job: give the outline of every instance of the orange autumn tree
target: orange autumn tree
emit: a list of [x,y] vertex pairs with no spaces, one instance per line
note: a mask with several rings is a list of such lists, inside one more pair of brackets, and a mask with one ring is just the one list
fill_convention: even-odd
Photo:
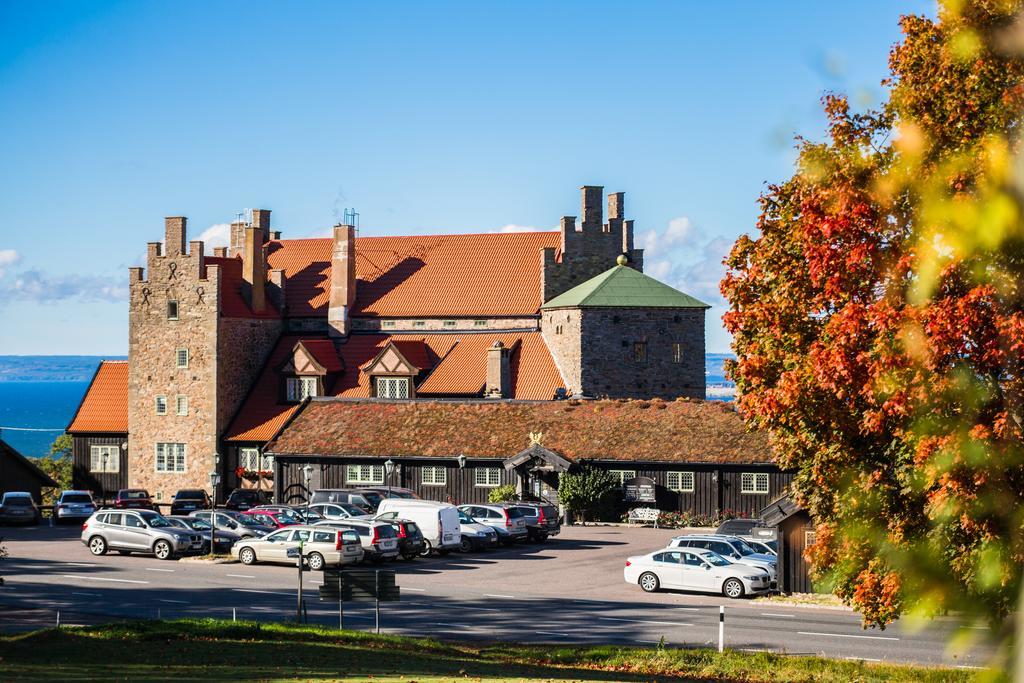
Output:
[[738,359],[729,368],[745,420],[770,434],[780,466],[796,470],[793,491],[818,524],[817,542],[809,551],[817,580],[861,612],[867,624],[882,626],[909,610],[930,614],[955,609],[1006,626],[1019,592],[1024,561],[1024,395],[1020,370],[1024,353],[1024,212],[1015,180],[1024,95],[1024,62],[1010,50],[1020,1],[975,0],[941,5],[937,21],[911,15],[900,20],[904,38],[890,52],[887,102],[876,111],[853,113],[842,95],[824,97],[830,132],[825,142],[798,141],[799,156],[795,175],[763,193],[757,235],[740,237],[728,257],[722,290],[730,304],[724,319]]

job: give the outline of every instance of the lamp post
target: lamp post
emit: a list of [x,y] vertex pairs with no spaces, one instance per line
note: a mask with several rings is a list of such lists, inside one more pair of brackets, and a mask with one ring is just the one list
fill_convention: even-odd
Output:
[[389,458],[384,464],[387,480],[387,490],[388,498],[392,497],[391,496],[391,478],[395,468],[395,463]]
[[211,558],[215,553],[216,513],[216,507],[215,503],[216,497],[216,490],[220,480],[220,475],[216,470],[212,470],[209,475],[212,494],[211,501],[211,543],[210,552]]
[[309,508],[311,496],[310,485],[313,468],[312,466],[307,464],[302,469],[304,478],[306,499],[306,507],[305,522],[308,523],[309,517]]

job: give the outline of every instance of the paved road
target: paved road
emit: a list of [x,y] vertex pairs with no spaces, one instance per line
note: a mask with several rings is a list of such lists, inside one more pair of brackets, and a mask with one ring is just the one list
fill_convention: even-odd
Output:
[[[942,618],[917,629],[898,623],[884,631],[861,629],[858,616],[846,611],[799,608],[679,592],[647,594],[621,580],[624,558],[664,546],[672,532],[614,527],[574,527],[544,545],[520,546],[478,554],[389,564],[398,571],[403,601],[381,606],[382,631],[456,639],[496,641],[653,644],[700,646],[717,644],[719,605],[726,605],[726,643],[728,647],[879,661],[899,661],[972,667],[984,665],[990,651],[982,641],[988,634],[984,628],[971,629],[979,642],[970,650],[955,655],[945,647],[957,624]],[[297,573],[295,567],[163,561],[150,557],[110,555],[94,558],[78,540],[78,527],[44,528],[3,530],[11,556],[0,566],[8,584],[0,590],[0,629],[13,630],[55,623],[58,610],[64,623],[91,623],[115,618],[202,616],[272,620],[295,617]],[[338,606],[318,602],[316,589],[322,578],[316,573],[304,574],[309,621],[337,625]],[[345,607],[346,628],[374,628],[373,603],[348,603]]]

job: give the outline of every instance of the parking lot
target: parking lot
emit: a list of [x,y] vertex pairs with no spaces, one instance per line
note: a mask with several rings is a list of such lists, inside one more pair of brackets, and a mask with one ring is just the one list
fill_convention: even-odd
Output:
[[[590,525],[563,528],[561,535],[542,544],[520,545],[488,551],[388,563],[382,567],[397,570],[402,601],[381,605],[381,625],[384,632],[459,639],[638,644],[664,642],[678,646],[717,645],[718,606],[726,605],[726,644],[733,648],[821,654],[870,660],[909,661],[967,666],[982,662],[986,650],[980,643],[962,654],[945,652],[945,643],[955,624],[943,619],[918,632],[895,625],[885,631],[861,630],[857,615],[845,611],[808,609],[684,592],[645,593],[621,579],[625,558],[663,547],[677,531]],[[296,607],[296,568],[279,565],[216,564],[194,560],[160,561],[150,556],[92,555],[79,541],[79,526],[43,527],[1,530],[11,556],[0,564],[7,585],[0,589],[0,629],[17,630],[55,623],[58,610],[64,623],[87,623],[118,618],[206,616],[268,620],[294,619]],[[318,602],[319,573],[304,573],[306,608],[310,622],[338,624],[338,605]],[[374,627],[373,603],[356,602],[344,605],[345,627],[365,629]]]

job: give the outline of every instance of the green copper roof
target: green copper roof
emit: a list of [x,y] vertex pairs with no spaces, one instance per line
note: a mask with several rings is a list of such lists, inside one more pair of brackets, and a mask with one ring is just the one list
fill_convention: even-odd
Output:
[[557,296],[542,305],[542,309],[569,307],[626,307],[705,308],[710,306],[630,267],[622,265],[618,265],[601,274]]

